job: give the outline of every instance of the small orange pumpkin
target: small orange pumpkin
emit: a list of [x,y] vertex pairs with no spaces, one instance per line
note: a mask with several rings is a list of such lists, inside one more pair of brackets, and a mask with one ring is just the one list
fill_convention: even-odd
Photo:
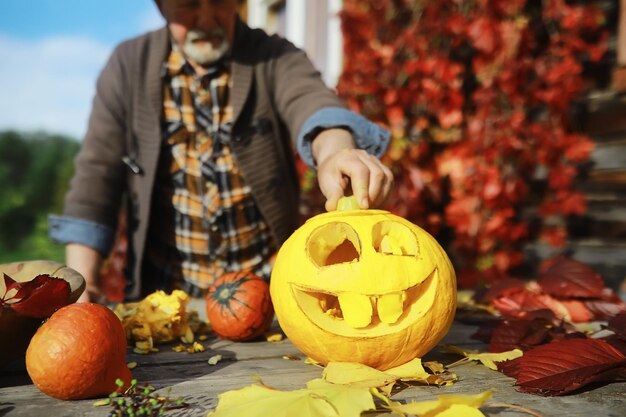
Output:
[[132,376],[126,364],[126,336],[119,318],[105,306],[91,303],[69,304],[55,312],[37,331],[31,340],[26,353],[26,365],[28,373],[35,385],[43,392],[52,397],[64,400],[71,400],[92,398],[112,393],[117,390],[116,379],[120,379],[129,384]]
[[268,330],[273,319],[274,311],[269,290],[269,284],[262,278],[250,272],[231,272],[223,275],[212,284],[206,297],[206,307],[207,317],[215,334],[221,338],[236,341],[245,341],[254,339]]

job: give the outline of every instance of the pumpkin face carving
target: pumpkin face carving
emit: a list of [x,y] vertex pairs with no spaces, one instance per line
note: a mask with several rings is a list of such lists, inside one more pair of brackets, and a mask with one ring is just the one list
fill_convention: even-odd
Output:
[[383,370],[405,363],[428,352],[445,336],[453,320],[456,303],[456,278],[448,257],[432,236],[412,223],[383,210],[340,210],[312,217],[284,243],[277,256],[271,279],[271,293],[277,318],[283,330],[295,346],[313,359],[324,364],[330,361],[358,362]]

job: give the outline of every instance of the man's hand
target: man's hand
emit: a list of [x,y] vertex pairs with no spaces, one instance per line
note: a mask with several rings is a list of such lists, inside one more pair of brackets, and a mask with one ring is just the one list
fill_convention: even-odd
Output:
[[85,290],[76,302],[86,302],[105,303],[106,299],[98,286],[98,280],[99,272],[102,261],[102,256],[94,249],[84,245],[78,244],[68,244],[66,247],[66,262],[67,266],[75,270],[84,277],[86,284]]
[[344,196],[349,185],[359,204],[360,208],[381,207],[386,201],[390,194],[393,183],[393,175],[389,169],[381,163],[379,159],[362,150],[356,149],[350,132],[343,129],[329,129],[323,131],[315,137],[312,143],[313,155],[317,163],[317,175],[320,188],[327,200],[325,206],[328,212],[336,209],[338,199]]

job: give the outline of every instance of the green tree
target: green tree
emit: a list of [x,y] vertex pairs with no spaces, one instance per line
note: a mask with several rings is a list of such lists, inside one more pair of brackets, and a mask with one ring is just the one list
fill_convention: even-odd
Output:
[[79,143],[71,138],[39,132],[26,134],[13,131],[0,132],[0,262],[34,259],[41,258],[62,260],[62,249],[47,239],[47,215],[52,212],[58,212],[62,209],[63,200],[73,168],[73,159],[79,148]]

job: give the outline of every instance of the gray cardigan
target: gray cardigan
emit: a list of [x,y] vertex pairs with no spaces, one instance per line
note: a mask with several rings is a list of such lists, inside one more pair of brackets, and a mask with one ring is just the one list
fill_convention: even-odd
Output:
[[[140,276],[149,219],[154,178],[161,145],[160,119],[162,112],[162,65],[169,52],[170,40],[167,27],[121,43],[115,50],[99,77],[86,136],[75,162],[75,173],[66,196],[63,216],[52,215],[49,222],[51,239],[61,243],[81,243],[95,248],[105,256],[111,248],[122,198],[127,198],[129,245],[129,277],[126,294],[128,298],[137,298],[141,293]],[[342,126],[351,130],[358,146],[379,157],[386,149],[390,133],[345,109],[341,101],[323,84],[318,73],[303,52],[284,39],[251,29],[239,19],[231,57],[233,86],[230,97],[234,115],[231,136],[232,149],[262,214],[268,223],[276,243],[280,245],[298,225],[299,190],[293,155],[295,147],[305,162],[313,164],[310,147],[310,136],[321,129]]]

